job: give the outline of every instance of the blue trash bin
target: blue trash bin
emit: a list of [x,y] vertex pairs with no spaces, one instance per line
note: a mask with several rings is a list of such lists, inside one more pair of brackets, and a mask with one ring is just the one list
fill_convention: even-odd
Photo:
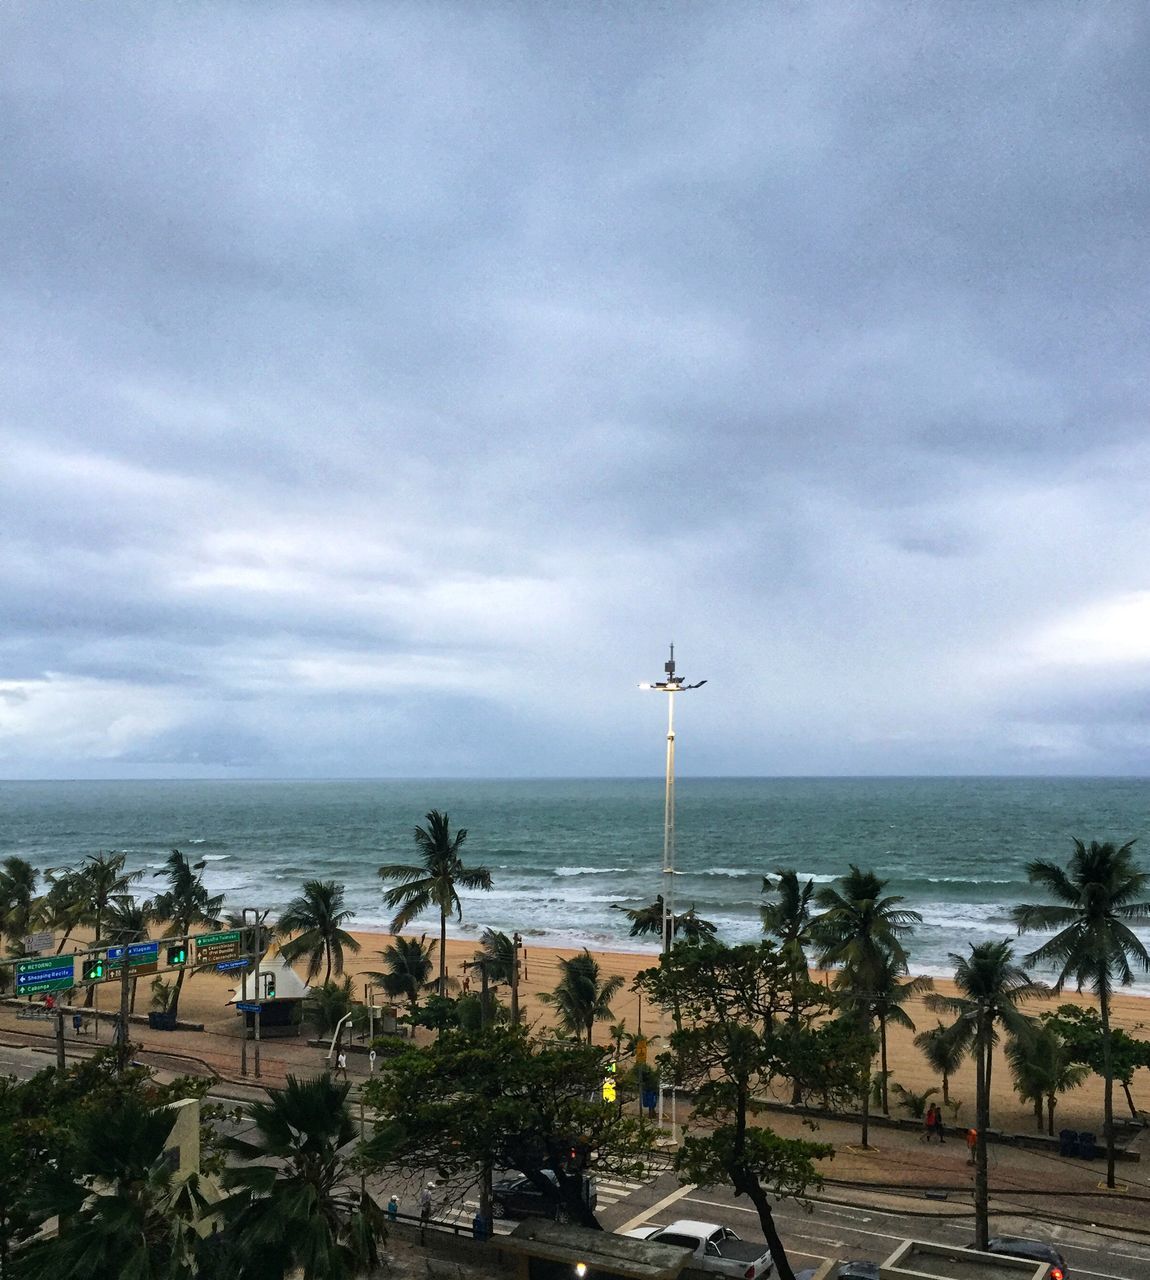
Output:
[[1092,1133],[1080,1133],[1078,1136],[1078,1154],[1081,1159],[1086,1160],[1093,1160],[1097,1154],[1096,1141],[1096,1135]]
[[1076,1156],[1078,1152],[1078,1146],[1079,1136],[1078,1132],[1063,1128],[1059,1133],[1059,1155],[1064,1156]]

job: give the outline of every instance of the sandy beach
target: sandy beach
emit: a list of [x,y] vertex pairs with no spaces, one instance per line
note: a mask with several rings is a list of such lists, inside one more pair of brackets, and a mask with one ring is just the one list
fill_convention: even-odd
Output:
[[[612,1003],[615,1021],[651,1036],[665,1035],[667,1028],[656,1012],[630,989],[637,972],[657,962],[653,952],[595,951],[604,978],[617,974],[624,978],[624,988]],[[226,1006],[235,983],[234,976],[198,972],[186,982],[181,1002],[181,1019],[203,1022],[208,1033],[235,1036],[238,1027],[235,1013]],[[537,997],[554,987],[559,977],[559,962],[577,951],[530,946],[526,949],[525,973],[520,985],[521,1010],[529,1024],[549,1026],[553,1011]],[[889,1032],[889,1057],[893,1080],[916,1092],[939,1083],[914,1045],[912,1032],[896,1027]],[[1055,1127],[1100,1128],[1103,1085],[1093,1076],[1080,1088],[1060,1098]],[[1012,1090],[1006,1059],[998,1054],[993,1085],[993,1121],[996,1127],[1029,1131],[1034,1127],[1032,1109],[1019,1103]],[[391,943],[389,933],[355,933],[363,950],[347,957],[347,973],[353,977],[360,998],[364,997],[364,971],[383,968],[379,953]],[[1122,993],[1114,999],[1113,1024],[1143,1039],[1150,1019],[1150,1004],[1143,997]],[[951,1081],[951,1098],[963,1100],[957,1123],[971,1121],[974,1105],[973,1065],[965,1064]],[[448,973],[461,981],[466,975],[461,965],[476,953],[473,939],[448,939]],[[931,1027],[938,1020],[918,999],[908,1002],[907,1011],[919,1030]],[[1029,1011],[1038,1012],[1062,1002],[1091,1004],[1090,995],[1068,992],[1053,1000],[1031,1002]],[[1146,1080],[1136,1075],[1133,1089],[1136,1105],[1149,1106]],[[1129,1113],[1121,1089],[1115,1089],[1115,1113],[1118,1118]],[[596,1042],[608,1042],[608,1022],[596,1027]],[[103,988],[101,1007],[110,1008],[113,998],[109,987]],[[953,992],[952,984],[936,979],[936,991]],[[147,994],[142,983],[137,1010],[146,1009]],[[266,1045],[269,1058],[277,1053],[274,1040]],[[777,1094],[784,1100],[788,1089],[780,1082]]]

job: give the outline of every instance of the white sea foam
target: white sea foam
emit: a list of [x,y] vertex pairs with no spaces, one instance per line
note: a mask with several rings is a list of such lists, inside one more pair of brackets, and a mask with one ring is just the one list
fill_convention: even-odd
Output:
[[572,877],[588,875],[625,874],[633,870],[629,867],[561,866],[554,869],[553,874],[558,877]]

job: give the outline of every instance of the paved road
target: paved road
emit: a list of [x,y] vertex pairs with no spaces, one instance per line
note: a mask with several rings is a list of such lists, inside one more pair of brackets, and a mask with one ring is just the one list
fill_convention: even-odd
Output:
[[[809,1214],[793,1202],[779,1203],[774,1214],[782,1237],[795,1267],[815,1265],[829,1256],[883,1260],[906,1237],[967,1246],[974,1235],[972,1219],[924,1216],[925,1202],[917,1200],[918,1212],[901,1211],[897,1205],[882,1208],[816,1203]],[[621,1230],[644,1224],[664,1225],[678,1217],[694,1217],[730,1226],[747,1238],[760,1239],[757,1212],[721,1188],[682,1188],[670,1172],[643,1180],[600,1177],[599,1219],[605,1230]],[[1130,1242],[1100,1231],[998,1215],[992,1222],[992,1232],[1053,1240],[1066,1257],[1073,1280],[1148,1280],[1150,1276],[1150,1245]],[[467,1230],[475,1210],[474,1187],[460,1183],[457,1187],[441,1186],[436,1191],[436,1217]],[[26,1079],[53,1062],[53,1056],[0,1045],[0,1072]],[[427,1174],[416,1171],[401,1179],[371,1180],[371,1188],[383,1202],[393,1191],[400,1195],[403,1209],[412,1212]],[[222,1122],[227,1132],[242,1132],[250,1126],[245,1117]],[[496,1223],[496,1230],[508,1231],[514,1224]],[[839,1191],[835,1198],[849,1199],[849,1192]]]
[[[912,1238],[967,1247],[974,1236],[972,1219],[924,1216],[890,1209],[816,1203],[809,1214],[792,1201],[776,1206],[775,1221],[795,1267],[814,1266],[829,1257],[883,1261],[903,1239]],[[991,1232],[1052,1240],[1066,1257],[1071,1276],[1094,1280],[1146,1280],[1150,1275],[1150,1245],[1132,1243],[1088,1230],[1007,1217],[995,1217]],[[727,1224],[747,1238],[761,1239],[757,1212],[722,1188],[675,1188],[672,1178],[664,1178],[650,1190],[663,1194],[644,1206],[639,1195],[600,1214],[604,1226],[611,1231],[646,1224],[665,1225],[679,1216]]]

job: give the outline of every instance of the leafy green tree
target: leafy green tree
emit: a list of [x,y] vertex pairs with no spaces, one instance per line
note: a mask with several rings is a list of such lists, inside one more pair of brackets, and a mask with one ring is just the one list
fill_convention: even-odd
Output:
[[391,923],[391,932],[398,934],[416,917],[433,908],[438,910],[440,921],[439,957],[439,995],[445,997],[448,989],[446,966],[446,924],[449,913],[462,921],[462,906],[458,889],[490,890],[492,886],[491,872],[485,867],[468,867],[463,864],[460,852],[468,833],[465,828],[451,833],[449,816],[432,809],[425,817],[426,827],[415,826],[413,836],[421,861],[415,865],[390,864],[381,866],[377,873],[382,879],[399,881],[395,887],[386,891],[384,901],[389,909],[398,909]]
[[988,1182],[986,1134],[989,1129],[993,1056],[999,1025],[1015,1036],[1024,1035],[1030,1024],[1018,1007],[1021,1003],[1046,993],[1046,988],[1032,980],[1014,961],[1013,949],[1008,941],[971,944],[969,957],[951,953],[949,958],[955,966],[954,981],[959,993],[956,997],[933,993],[925,998],[931,1011],[956,1014],[955,1035],[974,1052],[976,1067],[976,1091],[975,1206],[977,1248],[985,1249],[988,1236]]
[[1029,964],[1053,964],[1059,969],[1054,990],[1059,993],[1070,980],[1080,992],[1088,983],[1098,997],[1102,1031],[1104,1094],[1104,1126],[1107,1156],[1107,1187],[1115,1187],[1115,1139],[1113,1117],[1113,1052],[1110,1010],[1114,986],[1133,983],[1133,965],[1150,972],[1150,953],[1130,927],[1150,922],[1150,902],[1144,898],[1150,884],[1150,876],[1135,865],[1132,840],[1123,845],[1076,840],[1068,869],[1041,859],[1027,865],[1028,879],[1055,899],[1055,905],[1017,905],[1012,914],[1019,933],[1056,930],[1055,935],[1026,957]]
[[[768,875],[763,877],[762,894],[777,894],[779,898],[764,903],[760,909],[763,932],[776,940],[792,971],[791,1030],[797,1042],[800,1031],[801,1007],[800,988],[809,981],[809,969],[806,950],[810,943],[812,915],[810,907],[815,884],[811,878],[801,885],[795,869],[776,869],[777,882],[773,882]],[[792,1106],[801,1103],[803,1083],[797,1074],[792,1081]]]
[[[174,848],[166,860],[163,868],[155,873],[156,878],[167,879],[167,888],[153,899],[155,920],[166,924],[165,937],[185,938],[197,926],[212,929],[219,927],[224,895],[210,895],[203,883],[202,874],[204,863],[190,864],[186,856]],[[182,967],[177,975],[168,1011],[178,1017],[179,1001],[187,971]]]
[[251,1104],[249,1113],[254,1125],[254,1137],[227,1137],[221,1145],[234,1159],[223,1175],[231,1193],[222,1206],[239,1254],[240,1274],[247,1280],[282,1280],[298,1273],[306,1280],[350,1280],[380,1265],[380,1245],[386,1238],[386,1217],[343,1152],[358,1134],[347,1102],[348,1088],[326,1074],[306,1081],[289,1076],[285,1089],[270,1089],[268,1101]]
[[532,1179],[559,1218],[598,1228],[598,1222],[582,1197],[582,1177],[586,1172],[627,1177],[642,1175],[653,1137],[650,1127],[601,1100],[601,1089],[610,1057],[608,1049],[581,1043],[538,1039],[520,1026],[497,1025],[479,1034],[446,1028],[431,1046],[404,1045],[377,1064],[377,1075],[364,1086],[364,1098],[378,1114],[394,1118],[381,1123],[365,1152],[372,1163],[389,1168],[432,1167],[448,1178],[479,1171],[480,1214],[489,1217],[491,1173],[495,1167],[516,1168]]
[[379,953],[386,967],[381,971],[367,971],[364,975],[390,998],[407,1000],[410,1016],[415,1016],[421,998],[438,990],[438,982],[432,979],[435,953],[437,945],[435,941],[428,942],[425,933],[417,939],[398,935],[387,948]]
[[681,1180],[703,1185],[730,1185],[737,1195],[747,1195],[756,1210],[780,1280],[795,1280],[772,1214],[769,1196],[800,1196],[822,1184],[814,1162],[834,1155],[832,1146],[785,1138],[754,1122],[757,1098],[766,1093],[773,1077],[790,1074],[793,1037],[786,1024],[793,967],[770,942],[733,947],[712,943],[675,949],[662,957],[659,968],[642,971],[635,982],[660,1009],[680,1011],[680,1024],[671,1035],[669,1052],[659,1057],[678,1083],[694,1091],[694,1115],[708,1130],[688,1134],[676,1155],[675,1166]]
[[603,979],[597,962],[586,947],[583,952],[572,957],[559,959],[560,980],[550,993],[540,993],[539,1000],[555,1007],[561,1028],[573,1035],[586,1036],[588,1044],[592,1043],[594,1023],[614,1018],[610,1003],[624,985],[624,979],[618,975]]
[[344,972],[344,949],[357,954],[361,949],[358,941],[342,927],[356,914],[345,907],[345,888],[333,881],[310,880],[304,883],[301,894],[290,901],[278,922],[278,933],[284,938],[298,935],[281,944],[280,953],[289,964],[302,956],[307,958],[306,981],[310,983],[318,976],[321,965],[325,965],[324,985],[330,981],[333,969],[338,976]]
[[[1039,1019],[1053,1028],[1067,1048],[1071,1061],[1087,1065],[1093,1073],[1103,1077],[1106,1069],[1100,1015],[1097,1010],[1064,1003],[1055,1011],[1041,1014]],[[1110,1066],[1114,1079],[1122,1085],[1132,1119],[1139,1116],[1131,1092],[1134,1074],[1139,1067],[1150,1069],[1150,1041],[1134,1038],[1123,1029],[1112,1027],[1110,1037]]]
[[[629,937],[656,935],[662,936],[664,928],[664,898],[660,893],[653,902],[643,907],[634,909],[612,904],[613,909],[622,910],[631,922]],[[692,942],[714,937],[718,927],[698,915],[693,904],[686,912],[673,914],[671,921],[672,937],[682,936],[685,941]]]
[[[898,895],[882,896],[887,882],[851,863],[850,871],[837,885],[820,888],[814,897],[821,913],[811,922],[811,934],[822,966],[840,966],[835,986],[853,997],[853,1005],[846,1011],[853,1020],[864,1026],[875,1025],[878,1007],[887,1007],[896,975],[907,973],[908,963],[905,941],[922,918],[918,913],[901,906],[904,899]],[[862,1094],[862,1146],[869,1146],[870,1079],[868,1070]],[[884,1021],[880,1042],[886,1038]]]
[[1005,1053],[1013,1077],[1015,1090],[1021,1100],[1033,1103],[1037,1130],[1043,1130],[1043,1108],[1045,1103],[1049,1135],[1054,1135],[1054,1119],[1058,1095],[1078,1087],[1091,1072],[1088,1066],[1073,1061],[1069,1049],[1053,1027],[1041,1022],[1028,1028],[1024,1034],[1009,1038],[1005,1046]]
[[914,1042],[923,1054],[929,1066],[941,1075],[943,1103],[949,1105],[950,1098],[949,1087],[950,1079],[959,1069],[969,1048],[969,1039],[938,1021],[936,1027],[919,1033],[914,1038]]

